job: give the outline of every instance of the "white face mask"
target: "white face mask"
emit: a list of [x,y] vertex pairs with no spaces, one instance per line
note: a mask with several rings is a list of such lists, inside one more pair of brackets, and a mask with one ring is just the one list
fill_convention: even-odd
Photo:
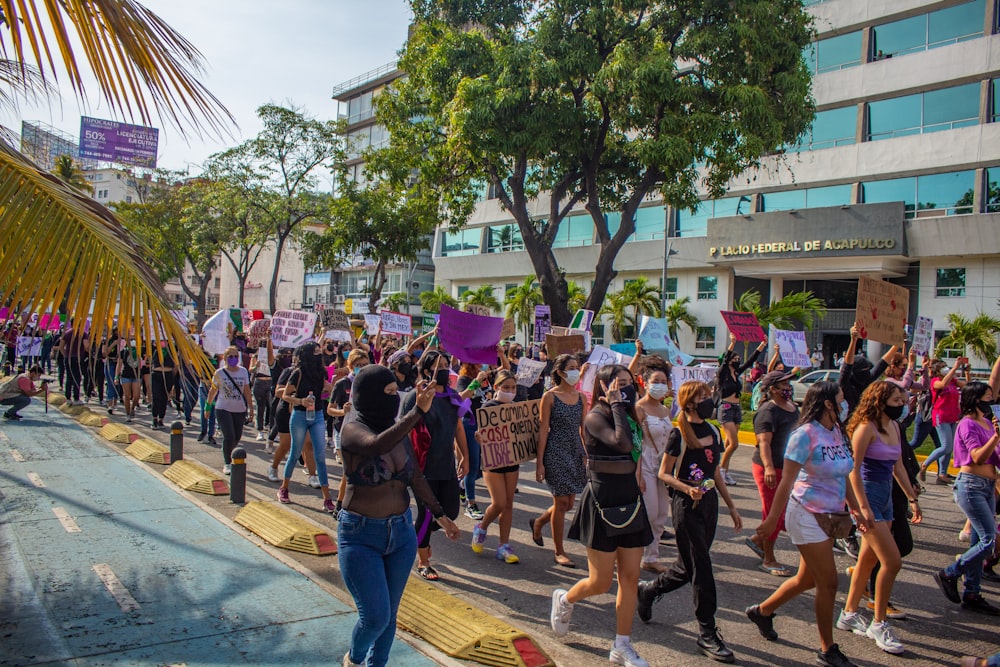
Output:
[[502,403],[509,403],[513,401],[517,392],[509,392],[498,390],[496,393],[496,400]]
[[841,422],[845,422],[847,420],[849,413],[849,405],[846,400],[842,400],[839,404],[839,418]]
[[648,392],[650,396],[656,400],[662,400],[667,395],[668,389],[668,385],[664,383],[651,383]]
[[579,382],[580,378],[580,370],[570,370],[565,372],[565,379],[571,386],[575,386]]

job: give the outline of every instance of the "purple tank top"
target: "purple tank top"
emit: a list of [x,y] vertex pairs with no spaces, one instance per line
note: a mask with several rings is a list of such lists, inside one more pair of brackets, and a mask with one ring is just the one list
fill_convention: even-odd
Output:
[[882,434],[876,430],[876,436],[874,440],[868,447],[861,465],[862,479],[874,482],[891,481],[894,464],[902,456],[900,446],[887,443],[883,438]]

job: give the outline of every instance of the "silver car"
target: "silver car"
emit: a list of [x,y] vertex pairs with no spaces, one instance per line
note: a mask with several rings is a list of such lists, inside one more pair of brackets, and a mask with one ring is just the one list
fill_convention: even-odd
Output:
[[790,384],[793,390],[793,400],[796,404],[801,405],[809,388],[815,383],[821,381],[829,381],[839,383],[840,371],[836,369],[827,369],[825,370],[817,370],[807,373],[797,380],[792,380]]

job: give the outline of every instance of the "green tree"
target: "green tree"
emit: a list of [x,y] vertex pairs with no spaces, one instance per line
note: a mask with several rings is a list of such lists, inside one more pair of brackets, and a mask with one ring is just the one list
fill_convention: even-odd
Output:
[[465,304],[483,306],[488,308],[492,311],[500,311],[501,305],[494,293],[493,286],[485,283],[476,289],[465,292],[461,297],[461,301]]
[[459,304],[457,300],[441,285],[437,285],[433,290],[421,292],[419,296],[422,309],[426,313],[439,313],[442,305],[446,305],[450,307],[457,308]]
[[[109,112],[146,125],[153,123],[152,107],[169,124],[217,133],[232,122],[232,117],[192,74],[203,66],[197,49],[156,15],[132,0],[89,0],[85,4],[76,3],[0,0],[4,48],[0,65],[0,104],[8,111],[18,99],[49,99],[58,70],[79,98],[98,97],[108,105]],[[115,313],[121,326],[131,328],[146,342],[158,332],[152,321],[161,321],[173,352],[192,359],[202,359],[191,340],[170,314],[158,275],[148,265],[149,254],[109,211],[41,171],[4,139],[0,139],[0,181],[6,186],[0,215],[0,295],[14,307],[41,310],[61,301],[81,331],[91,311],[101,315],[93,318],[90,335],[98,338],[110,327]],[[84,84],[85,76],[96,73],[92,83]]]
[[[635,214],[646,195],[660,191],[666,204],[689,209],[699,205],[699,187],[718,198],[732,178],[759,164],[762,156],[796,140],[814,117],[809,74],[801,53],[810,40],[810,18],[799,2],[720,3],[715,0],[695,0],[681,4],[656,1],[586,0],[538,3],[504,0],[487,3],[411,0],[415,23],[398,65],[408,75],[376,100],[377,116],[424,179],[436,186],[423,192],[440,204],[444,223],[454,229],[464,226],[474,209],[482,182],[488,184],[517,224],[545,302],[552,307],[554,323],[567,324],[569,316],[567,285],[551,247],[566,215],[581,203],[594,222],[599,253],[586,307],[598,311],[615,276],[614,260],[635,229]],[[535,196],[544,190],[551,194],[544,222],[533,216]],[[617,230],[608,226],[609,216],[622,220]]]
[[629,328],[634,328],[634,322],[629,313],[630,304],[624,292],[617,292],[608,295],[598,315],[608,317],[610,321],[611,337],[618,342],[622,342],[627,334]]
[[567,303],[569,311],[574,313],[578,310],[582,309],[586,306],[587,296],[583,288],[579,284],[574,281],[567,281]]
[[408,294],[405,292],[395,292],[388,295],[382,299],[380,306],[382,309],[395,312],[408,312],[409,304]]
[[55,158],[54,165],[52,172],[54,175],[73,189],[84,194],[92,195],[94,191],[94,187],[86,178],[78,163],[69,155],[61,155]]
[[936,356],[942,356],[946,349],[962,349],[968,356],[969,352],[990,364],[997,356],[997,335],[1000,331],[1000,319],[986,314],[982,313],[971,319],[957,313],[952,313],[947,316],[949,327],[949,333],[939,340],[935,352]]
[[647,278],[643,276],[637,279],[628,281],[621,291],[608,296],[602,309],[601,314],[609,316],[611,320],[611,329],[612,337],[619,342],[624,341],[626,337],[633,337],[637,334],[643,315],[659,316],[660,308],[660,294],[658,289],[649,284]]
[[683,325],[695,334],[700,324],[698,319],[689,309],[691,298],[686,296],[673,301],[667,306],[664,316],[667,322],[668,332],[672,340],[676,343],[678,342],[678,331],[679,325]]
[[792,292],[777,301],[772,301],[766,306],[761,305],[761,293],[754,288],[742,293],[734,306],[737,311],[754,313],[765,332],[772,325],[776,328],[786,330],[797,330],[800,326],[810,331],[817,321],[825,317],[827,310],[824,300],[814,296],[811,291],[799,292]]
[[521,284],[507,290],[504,301],[506,318],[512,318],[516,326],[521,328],[525,337],[525,341],[530,341],[530,328],[534,322],[535,306],[543,303],[542,294],[533,276],[527,276]]

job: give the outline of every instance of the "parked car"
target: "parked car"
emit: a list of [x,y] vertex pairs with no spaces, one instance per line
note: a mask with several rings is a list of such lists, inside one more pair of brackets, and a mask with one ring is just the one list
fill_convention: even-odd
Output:
[[792,380],[790,384],[793,390],[793,400],[796,404],[801,405],[809,388],[816,382],[823,381],[839,382],[840,372],[841,371],[834,369],[812,371],[804,375],[799,380]]

